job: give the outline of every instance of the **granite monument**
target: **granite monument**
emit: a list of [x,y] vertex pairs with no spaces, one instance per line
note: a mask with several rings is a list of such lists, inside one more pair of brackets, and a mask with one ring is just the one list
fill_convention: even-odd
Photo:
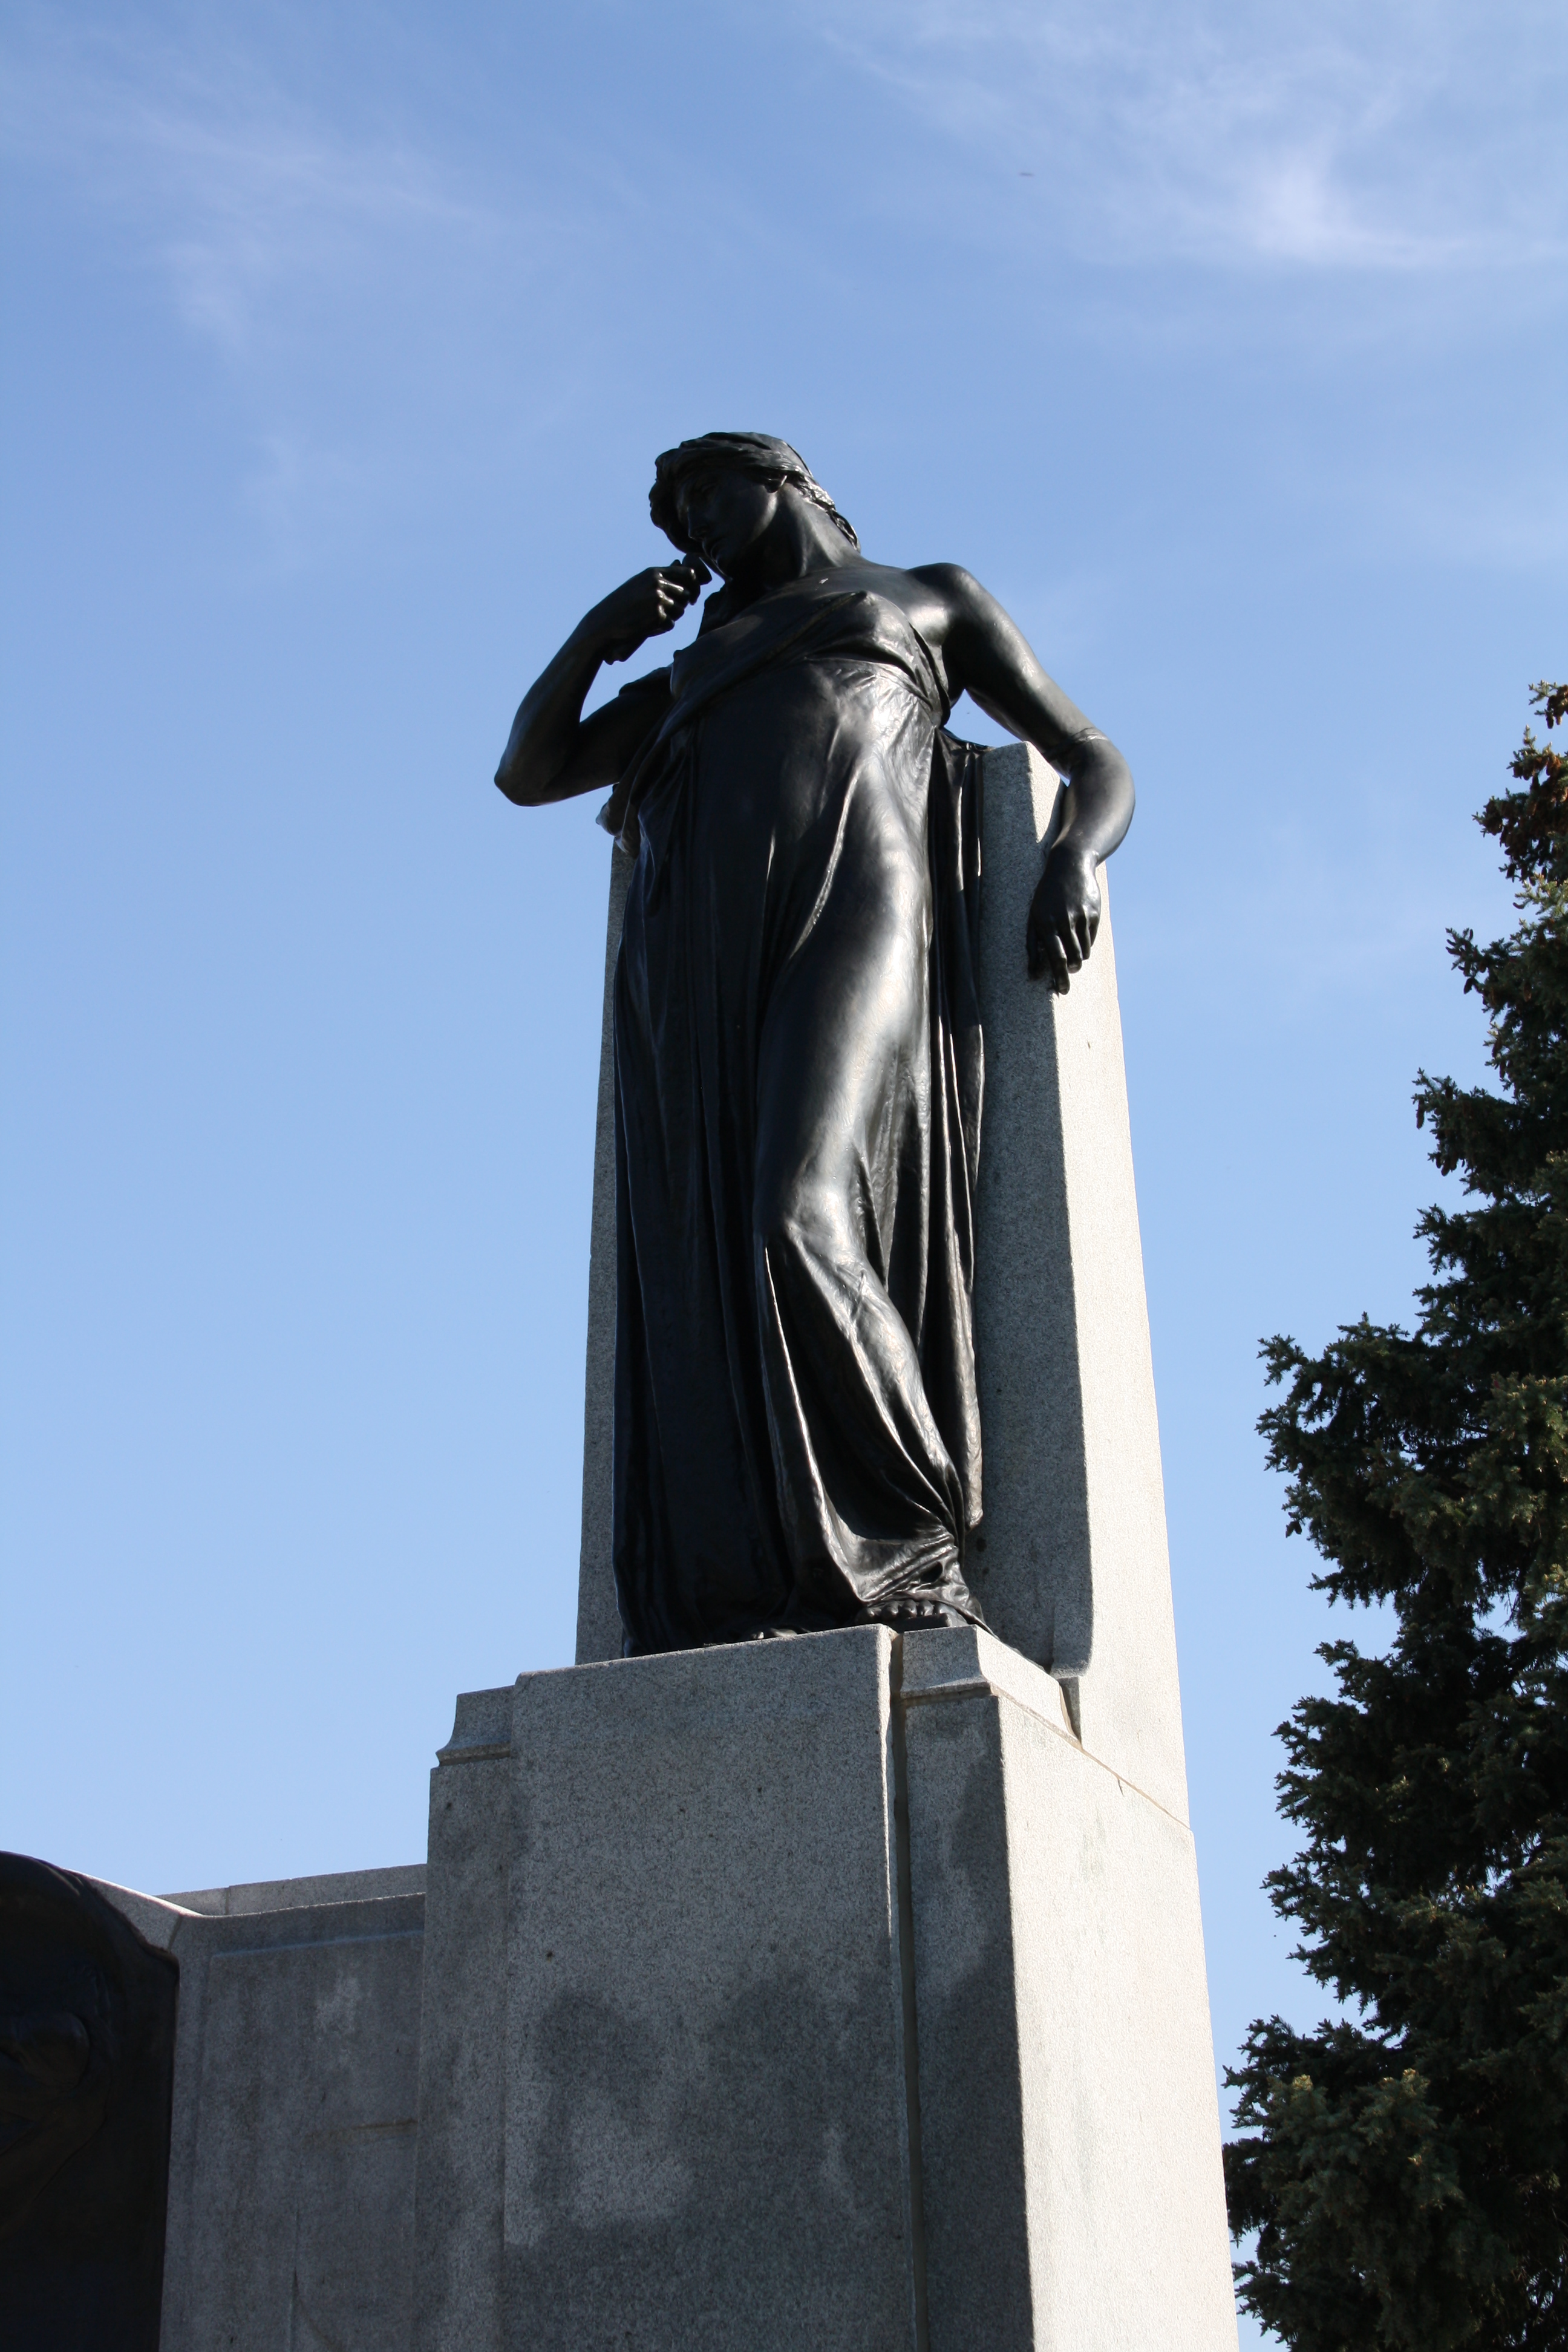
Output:
[[[613,848],[589,1297],[577,1665],[463,1695],[433,1776],[424,1865],[158,1898],[97,1885],[143,1955],[178,1967],[161,2347],[169,2352],[1234,2352],[1236,2338],[1195,1856],[1189,1819],[1161,1472],[1104,859],[1131,815],[1126,764],[1047,677],[1001,609],[962,571],[877,566],[793,449],[763,436],[711,434],[658,460],[651,506],[680,556],[630,581],[588,615],[522,702],[498,781],[525,803],[605,787]],[[584,719],[595,673],[672,625],[718,572],[696,643]],[[947,731],[964,690],[1024,740],[986,754]],[[47,2074],[82,2056],[46,2021],[26,2045]],[[68,2198],[89,2139],[52,2177]]]

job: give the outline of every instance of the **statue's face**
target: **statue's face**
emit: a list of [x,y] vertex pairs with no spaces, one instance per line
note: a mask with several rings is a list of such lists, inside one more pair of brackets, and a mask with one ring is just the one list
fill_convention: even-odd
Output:
[[678,505],[686,533],[712,569],[727,580],[732,578],[767,530],[778,510],[781,486],[772,486],[736,469],[726,467],[696,474],[679,491]]

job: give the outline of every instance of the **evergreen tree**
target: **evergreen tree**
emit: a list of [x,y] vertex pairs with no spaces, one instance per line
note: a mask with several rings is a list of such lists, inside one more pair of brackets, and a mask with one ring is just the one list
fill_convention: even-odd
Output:
[[[1495,1088],[1418,1076],[1415,1102],[1440,1171],[1460,1175],[1467,1205],[1421,1218],[1432,1269],[1414,1333],[1361,1319],[1315,1359],[1284,1338],[1264,1348],[1269,1378],[1284,1393],[1261,1420],[1272,1465],[1287,1474],[1290,1531],[1305,1529],[1328,1565],[1313,1582],[1338,1601],[1390,1603],[1395,1633],[1384,1655],[1328,1643],[1337,1695],[1301,1701],[1282,1730],[1281,1810],[1306,1833],[1302,1852],[1268,1882],[1275,1908],[1304,1931],[1299,1957],[1355,2018],[1298,2035],[1278,2018],[1252,2026],[1237,2072],[1239,2138],[1226,2150],[1232,2228],[1258,2232],[1255,2258],[1237,2273],[1242,2303],[1297,2352],[1568,2347],[1568,760],[1527,730],[1507,790],[1478,819],[1500,843],[1521,919],[1510,937],[1485,946],[1450,932],[1451,960],[1487,1013]],[[1540,685],[1531,697],[1549,733],[1568,717],[1568,688]]]

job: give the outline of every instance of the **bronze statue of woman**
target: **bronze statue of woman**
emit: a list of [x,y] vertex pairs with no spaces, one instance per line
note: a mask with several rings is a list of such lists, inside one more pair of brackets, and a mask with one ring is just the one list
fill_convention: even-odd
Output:
[[[944,730],[963,691],[1068,778],[1064,811],[1021,941],[1031,971],[1063,992],[1091,950],[1100,910],[1096,868],[1124,836],[1134,802],[1127,763],[1045,673],[1016,625],[976,580],[952,564],[901,570],[874,562],[792,447],[767,436],[711,433],[659,457],[649,507],[684,560],[628,580],[585,616],[521,702],[495,781],[523,806],[609,788],[602,818],[635,857],[614,992],[617,1191],[617,1303],[614,1431],[614,1566],[628,1655],[876,1621],[897,1627],[980,1622],[964,1574],[965,1544],[983,1510],[971,1301],[982,1065],[973,974],[981,754]],[[599,669],[674,626],[717,572],[695,644],[584,720],[582,704]]]

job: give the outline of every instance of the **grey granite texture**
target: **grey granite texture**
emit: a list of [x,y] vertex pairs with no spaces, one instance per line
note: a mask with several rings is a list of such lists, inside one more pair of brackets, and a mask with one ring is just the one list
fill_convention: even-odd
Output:
[[414,2338],[415,2352],[496,2352],[502,2331],[502,2214],[507,1902],[513,1855],[510,1758],[513,1689],[510,1686],[459,1696],[454,1731],[431,1778],[423,2035],[420,2057],[420,2130],[416,2215],[416,2273]]
[[1068,1678],[1080,1677],[1091,1659],[1094,1602],[1079,1322],[1086,1303],[1075,1274],[1065,1157],[1062,1028],[1103,1013],[1107,990],[1115,1018],[1114,957],[1107,908],[1090,962],[1062,1000],[1026,973],[1026,919],[1060,799],[1059,781],[1045,762],[1019,744],[987,755],[984,778],[980,976],[985,1070],[976,1227],[975,1329],[986,1511],[966,1562],[973,1589],[989,1618],[1015,1648]]
[[[1157,1421],[1134,1183],[1109,900],[1093,956],[1064,999],[1026,976],[1025,919],[1057,813],[1061,785],[1039,754],[1019,744],[991,752],[985,761],[981,975],[986,1076],[977,1220],[975,1313],[987,1512],[967,1562],[974,1590],[1000,1638],[1062,1679],[1072,1709],[1094,1722],[1096,1746],[1172,1811],[1185,1817],[1186,1799]],[[630,866],[617,850],[611,864],[590,1277],[577,1662],[620,1655],[610,1548],[611,1426],[615,1310],[615,1181],[610,990]]]
[[184,1905],[180,1898],[153,1896],[109,1881],[89,1877],[88,1881],[110,1902],[115,1906],[146,1940],[161,1949],[171,1950],[181,1923],[197,1916],[195,1905]]
[[707,2352],[811,2345],[815,2352],[914,2352],[916,2331],[889,1711],[891,1635],[868,1628],[522,1677],[516,1696],[506,2079],[506,2352],[573,2352],[631,2343]]
[[272,1888],[272,1904],[204,1912],[115,1888],[105,1890],[181,1967],[163,2352],[1229,2352],[1236,2343],[1194,1843],[1184,1822],[1110,1759],[1076,1738],[1058,1681],[984,1633],[858,1630],[525,1675],[513,1686],[465,1695],[433,1779],[426,1892],[374,1893],[405,1874],[365,1874]]
[[426,1867],[423,1864],[302,1877],[281,1881],[245,1883],[226,1887],[172,1894],[162,1899],[168,1904],[207,1916],[230,1916],[425,1893]]
[[847,1632],[570,1669],[464,1698],[434,1783],[420,2124],[418,2352],[561,2352],[631,2345],[716,2352],[898,2347],[900,2352],[1229,2352],[1236,2343],[1195,1861],[1186,1824],[1077,1739],[1057,1680],[985,1633]]
[[180,1978],[161,2352],[401,2352],[411,2341],[414,2195],[424,1897],[420,1891],[374,1892],[424,1876],[422,1869],[276,1883],[169,1902],[113,1887],[103,1888],[142,1931],[176,1958]]
[[589,1269],[582,1516],[576,1652],[577,1662],[620,1657],[622,1634],[611,1564],[611,1501],[616,1228],[612,1003],[614,977],[633,861],[616,845],[611,852],[602,1017]]
[[931,2344],[934,2352],[1233,2352],[1237,2340],[1195,1857],[1187,1826],[1085,1749],[1065,1730],[1056,1690],[1047,1675],[984,1634],[969,1631],[907,1636],[902,1655]]
[[1070,1695],[1088,1745],[1181,1820],[1187,1801],[1157,1415],[1144,1288],[1109,897],[1093,953],[1065,998],[1027,979],[1024,946],[1026,915],[1059,804],[1060,782],[1040,756],[1020,744],[989,754],[985,766],[981,977],[986,1075],[977,1216],[975,1317],[987,1512],[973,1555],[975,1593],[1000,1640],[1080,1687]]

